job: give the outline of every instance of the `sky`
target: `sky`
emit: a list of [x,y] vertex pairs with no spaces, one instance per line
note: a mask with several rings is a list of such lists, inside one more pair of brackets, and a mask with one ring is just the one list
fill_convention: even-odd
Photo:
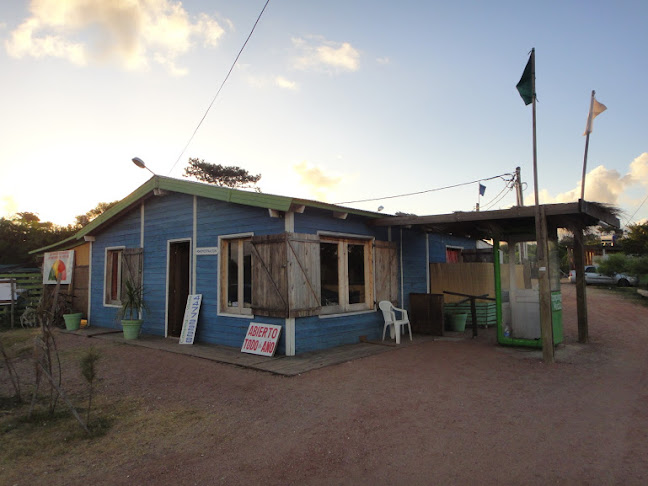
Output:
[[[525,205],[534,204],[532,125],[532,108],[524,103],[515,88],[533,47],[536,51],[537,130],[537,171],[540,203],[569,202],[579,199],[585,146],[584,132],[592,91],[608,109],[595,119],[589,143],[585,199],[617,205],[623,225],[648,219],[648,98],[644,95],[648,78],[647,33],[648,1],[435,1],[329,0],[325,2],[270,0],[222,90],[216,95],[265,5],[265,0],[220,1],[177,0],[34,0],[0,1],[0,218],[26,211],[37,213],[42,220],[66,226],[99,203],[123,199],[152,175],[130,162],[137,155],[155,174],[181,178],[190,156],[216,164],[235,165],[262,176],[258,187],[266,193],[313,199],[391,214],[402,212],[424,215],[483,209],[504,209],[517,203],[508,181],[518,165],[521,169]],[[479,180],[487,191],[479,197]]]

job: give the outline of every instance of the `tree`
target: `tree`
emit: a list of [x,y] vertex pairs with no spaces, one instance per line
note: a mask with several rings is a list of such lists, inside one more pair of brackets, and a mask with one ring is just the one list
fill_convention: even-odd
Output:
[[619,241],[624,253],[635,255],[648,255],[648,223],[642,223],[644,224],[629,225],[629,231],[627,235]]
[[118,203],[120,201],[114,201],[109,203],[103,202],[98,203],[96,207],[90,210],[83,215],[79,215],[75,217],[77,227],[78,226],[83,227],[109,209]]
[[75,233],[78,229],[71,226],[61,227],[49,222],[41,222],[36,213],[24,212],[16,214],[12,219],[0,218],[0,264],[37,264],[37,256],[28,254],[30,251],[47,246],[67,238]]
[[621,253],[616,253],[610,255],[599,263],[598,268],[599,272],[609,276],[612,276],[617,273],[623,273],[636,276],[641,282],[645,282],[644,277],[648,275],[648,255],[638,256],[634,256]]
[[619,273],[631,273],[631,269],[633,265],[632,257],[630,257],[622,253],[615,253],[610,255],[598,264],[598,271],[603,274],[609,276]]
[[250,175],[248,171],[237,166],[225,166],[218,164],[209,163],[197,158],[189,158],[188,164],[183,175],[185,177],[194,177],[198,180],[222,187],[239,188],[249,188],[253,187],[258,190],[256,186],[257,182],[261,179],[261,174],[254,175]]

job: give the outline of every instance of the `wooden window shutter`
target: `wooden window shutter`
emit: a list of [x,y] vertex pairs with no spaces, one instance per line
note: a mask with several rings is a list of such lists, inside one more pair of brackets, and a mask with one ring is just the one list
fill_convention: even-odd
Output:
[[122,253],[121,284],[123,296],[125,292],[125,284],[128,280],[132,281],[135,286],[138,286],[142,284],[142,264],[143,250],[140,248],[125,248]]
[[376,302],[386,300],[391,302],[396,305],[398,301],[398,264],[397,247],[394,242],[379,241],[375,241],[374,246],[375,270],[375,296]]
[[287,233],[287,267],[289,286],[289,317],[304,317],[320,314],[321,308],[320,248],[319,236],[315,235]]
[[302,317],[320,314],[319,238],[315,235],[284,233],[275,235],[256,236],[252,238],[252,310],[255,315],[278,317]]
[[251,285],[252,289],[252,312],[256,315],[276,317],[288,317],[289,310],[288,305],[288,285],[286,268],[287,264],[286,241],[285,234],[252,237],[252,246],[251,271],[252,277]]

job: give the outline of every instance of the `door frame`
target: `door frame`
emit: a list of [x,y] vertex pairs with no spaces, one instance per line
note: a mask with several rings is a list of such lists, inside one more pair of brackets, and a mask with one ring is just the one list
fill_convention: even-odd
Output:
[[178,238],[176,239],[171,239],[167,240],[166,257],[166,273],[165,296],[165,337],[169,337],[169,300],[171,261],[171,252],[170,254],[171,245],[177,243],[189,243],[188,282],[189,280],[189,296],[192,292],[192,282],[193,260],[194,256],[193,251],[193,245],[192,238]]

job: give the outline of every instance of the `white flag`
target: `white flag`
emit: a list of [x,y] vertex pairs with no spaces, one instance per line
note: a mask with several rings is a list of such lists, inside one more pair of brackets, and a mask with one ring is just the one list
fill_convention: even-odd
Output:
[[585,131],[583,135],[587,135],[587,134],[592,132],[592,126],[594,118],[606,110],[608,108],[604,104],[600,103],[593,97],[592,101],[591,110],[588,117]]

